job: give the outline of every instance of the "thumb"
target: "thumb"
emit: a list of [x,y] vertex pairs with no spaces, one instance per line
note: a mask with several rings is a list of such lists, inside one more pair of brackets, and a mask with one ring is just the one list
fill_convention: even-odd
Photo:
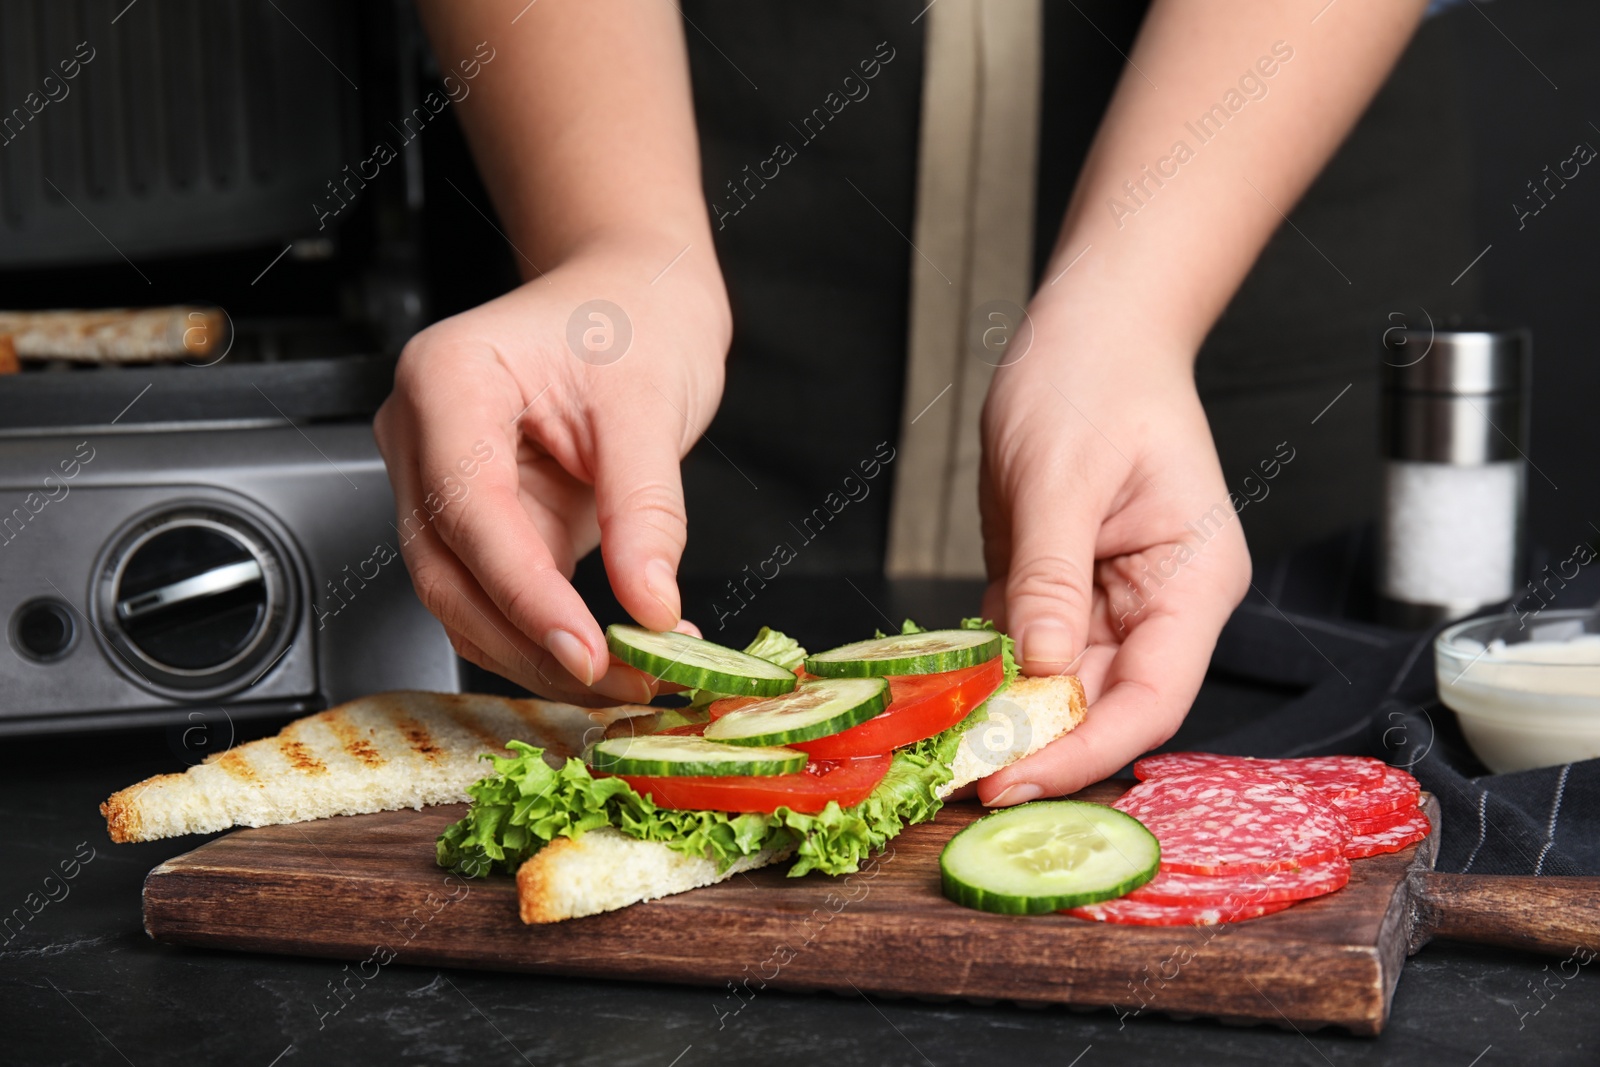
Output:
[[612,589],[621,605],[641,626],[662,631],[672,630],[681,620],[681,604],[676,575],[686,541],[687,525],[678,454],[679,438],[661,419],[640,419],[612,425],[598,437],[594,486],[602,556]]
[[1011,543],[1003,578],[1007,626],[1018,647],[1017,656],[1026,674],[1059,674],[1071,669],[1087,644],[1093,602],[1095,549],[1100,517],[1092,500],[1059,468],[1030,483],[1026,491],[1009,494]]

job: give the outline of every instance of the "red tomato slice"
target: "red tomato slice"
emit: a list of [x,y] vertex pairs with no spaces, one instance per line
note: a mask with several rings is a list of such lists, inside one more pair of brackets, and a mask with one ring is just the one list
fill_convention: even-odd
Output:
[[[958,723],[1001,685],[1004,676],[1002,660],[998,657],[974,667],[928,675],[897,676],[888,678],[891,702],[881,714],[840,733],[787,746],[806,752],[814,759],[845,759],[887,753],[897,748],[932,736]],[[709,705],[713,720],[749,702],[751,698],[733,698]]]
[[856,759],[811,761],[802,771],[793,774],[766,776],[690,777],[621,776],[638,794],[650,796],[659,807],[682,810],[710,810],[741,813],[752,812],[769,814],[783,806],[802,813],[818,813],[832,800],[847,808],[864,800],[885,776],[893,758],[887,754]]

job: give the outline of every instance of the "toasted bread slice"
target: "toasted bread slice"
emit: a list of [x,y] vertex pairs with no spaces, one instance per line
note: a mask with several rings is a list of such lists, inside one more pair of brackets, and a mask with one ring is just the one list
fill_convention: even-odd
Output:
[[[526,924],[547,923],[599,913],[716,883],[738,873],[786,858],[789,853],[764,851],[742,859],[726,871],[718,872],[714,860],[684,855],[658,842],[641,841],[608,826],[573,839],[556,839],[524,863],[517,874],[520,916]],[[941,798],[1031,754],[1083,723],[1088,711],[1084,691],[1076,676],[1018,678],[999,696],[990,701],[987,720],[968,727],[952,767],[956,777],[939,790]]]
[[784,858],[791,853],[765,850],[737,860],[728,870],[719,873],[713,861],[680,853],[661,844],[632,838],[611,827],[601,827],[576,839],[556,838],[518,868],[517,879],[520,917],[524,923],[537,924],[599,913],[712,884],[740,873]]
[[638,713],[638,708],[608,709],[600,714],[567,704],[492,696],[404,691],[369,696],[293,722],[275,736],[243,744],[180,773],[159,775],[116,793],[100,806],[113,842],[132,842],[246,826],[285,824],[323,817],[465,801],[467,787],[492,770],[480,757],[485,753],[508,755],[503,743],[514,738],[544,748],[553,765],[581,752],[587,732],[620,715]]
[[1078,678],[1070,675],[1035,677],[1018,677],[1000,694],[988,702],[987,720],[968,727],[951,768],[955,777],[936,791],[941,799],[1033,753],[1082,724],[1087,714],[1086,696]]

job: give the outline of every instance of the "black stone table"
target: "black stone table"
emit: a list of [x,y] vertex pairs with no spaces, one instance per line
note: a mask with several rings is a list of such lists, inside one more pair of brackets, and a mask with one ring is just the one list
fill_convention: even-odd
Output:
[[[552,1064],[677,1067],[723,1064],[944,1067],[964,1063],[1102,1067],[1109,1064],[1328,1065],[1389,1063],[1433,1067],[1600,1063],[1600,973],[1591,966],[1563,985],[1553,978],[1558,960],[1434,943],[1410,960],[1400,981],[1388,1030],[1376,1039],[1145,1016],[1123,1020],[1113,1013],[763,992],[732,1017],[718,990],[388,966],[336,1015],[321,1016],[327,983],[342,976],[339,961],[179,949],[149,941],[140,924],[140,886],[151,867],[202,842],[200,837],[130,846],[110,845],[96,807],[114,789],[185,764],[185,746],[179,733],[156,732],[9,740],[0,754],[0,915],[46,900],[25,924],[0,934],[0,1064],[218,1064],[289,1067],[305,1064]],[[741,642],[762,622],[781,624],[815,647],[860,636],[861,630],[910,613],[930,624],[948,624],[977,604],[973,586],[798,578],[765,589],[724,636]],[[1284,694],[1212,679],[1177,741],[1194,745],[1278,704]],[[79,863],[70,882],[44,881],[64,861]],[[239,727],[237,741],[272,731],[278,724]]]

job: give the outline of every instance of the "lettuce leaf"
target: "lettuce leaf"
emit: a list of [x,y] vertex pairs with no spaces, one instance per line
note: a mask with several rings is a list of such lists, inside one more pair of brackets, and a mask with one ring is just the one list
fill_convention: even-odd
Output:
[[574,838],[607,824],[636,839],[659,842],[681,853],[713,859],[720,872],[741,858],[766,849],[797,851],[797,860],[788,873],[795,878],[814,870],[830,874],[850,873],[907,825],[931,819],[942,805],[933,791],[952,777],[947,764],[910,751],[897,752],[884,779],[862,803],[846,808],[832,801],[820,812],[805,815],[783,807],[770,815],[662,809],[618,778],[594,778],[581,760],[569,759],[559,770],[549,767],[540,748],[512,741],[517,757],[494,757],[495,773],[468,788],[474,803],[465,817],[445,830],[436,843],[436,863],[461,875],[479,878],[493,871],[510,873],[556,837]]
[[771,662],[792,671],[802,666],[807,656],[806,650],[794,639],[779,631],[763,626],[752,641],[744,650],[745,653]]
[[543,846],[559,837],[577,838],[589,830],[609,825],[637,839],[662,842],[680,852],[713,858],[722,870],[739,858],[767,848],[793,845],[798,837],[768,815],[662,809],[617,777],[594,778],[583,761],[571,757],[559,768],[551,767],[540,748],[516,740],[506,746],[518,753],[510,757],[491,757],[495,772],[467,789],[473,803],[466,816],[446,829],[436,843],[437,864],[467,876],[481,877],[493,870],[512,873]]
[[[713,859],[721,872],[739,859],[766,849],[794,849],[797,859],[788,872],[792,878],[814,871],[835,875],[856,872],[861,862],[910,825],[932,819],[942,806],[934,791],[953,777],[950,768],[965,730],[987,717],[986,704],[974,709],[963,721],[937,735],[898,750],[884,779],[863,802],[846,808],[831,802],[820,812],[805,815],[783,807],[770,815],[662,809],[619,778],[594,778],[582,761],[571,757],[559,769],[546,762],[542,749],[515,740],[507,744],[517,755],[492,758],[495,772],[467,789],[473,804],[465,817],[445,830],[436,844],[437,864],[466,876],[481,877],[495,870],[510,873],[556,837],[577,838],[589,830],[609,825],[636,839],[659,842],[681,853]],[[803,660],[804,650],[783,634],[763,628],[750,649],[764,641],[773,653]],[[1017,674],[1009,636],[1003,642],[1004,688]],[[961,622],[966,629],[994,629],[992,623],[972,618]],[[909,619],[901,632],[922,632]]]
[[836,875],[857,872],[860,861],[877,851],[909,825],[932,819],[943,805],[933,791],[953,777],[948,765],[908,751],[895,752],[887,775],[864,801],[847,809],[831,802],[823,811],[810,816],[783,811],[785,826],[801,834],[796,860],[787,873],[796,878],[814,870]]

